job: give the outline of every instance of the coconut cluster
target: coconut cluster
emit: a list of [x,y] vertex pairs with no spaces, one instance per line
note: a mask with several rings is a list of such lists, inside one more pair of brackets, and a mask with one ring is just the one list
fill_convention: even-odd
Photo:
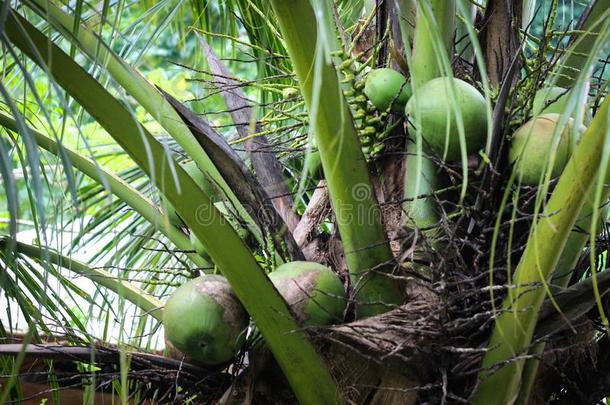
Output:
[[410,136],[414,139],[421,135],[426,152],[442,157],[448,161],[458,160],[462,155],[462,143],[466,155],[473,153],[484,145],[487,132],[487,116],[485,99],[473,86],[459,79],[443,77],[432,80],[421,86],[414,95],[406,78],[397,71],[386,68],[372,70],[368,73],[365,84],[365,93],[371,103],[380,110],[405,114],[409,124],[408,129]]
[[[408,131],[412,139],[421,139],[425,152],[449,162],[459,161],[483,148],[486,143],[489,126],[486,100],[475,87],[457,78],[440,77],[423,84],[413,94],[408,79],[396,71],[384,68],[369,71],[362,89],[372,107],[387,114],[404,114],[407,120]],[[234,293],[226,279],[219,275],[205,275],[192,280],[179,287],[168,300],[164,309],[163,322],[168,343],[195,361],[208,366],[224,365],[234,359],[245,339],[250,324],[249,315]],[[574,119],[561,116],[568,103],[567,89],[549,88],[540,91],[533,100],[534,117],[514,131],[507,155],[520,184],[537,185],[547,176],[553,178],[560,175],[584,130]],[[342,282],[334,271],[318,263],[306,262],[292,262],[281,265],[269,274],[269,278],[301,325],[320,326],[342,322],[346,307],[346,293]],[[205,178],[194,164],[184,166],[191,176],[204,190],[207,186]],[[204,244],[191,234],[192,247],[200,255],[209,259]],[[179,217],[172,218],[173,206],[166,204],[165,208],[173,221],[179,226],[181,222]],[[217,208],[223,211],[222,202],[216,202]]]
[[[440,77],[429,81],[420,86],[414,94],[406,78],[398,72],[388,68],[372,69],[368,74],[364,91],[370,102],[378,109],[398,113],[404,112],[408,123],[408,132],[413,141],[421,138],[424,152],[448,162],[458,161],[480,150],[485,146],[489,125],[485,98],[475,87],[458,78]],[[513,135],[509,150],[509,160],[514,166],[515,174],[522,185],[537,185],[542,181],[546,172],[553,178],[560,175],[567,162],[585,127],[576,124],[573,116],[562,122],[561,115],[568,107],[569,90],[559,87],[548,87],[538,91],[533,100],[533,118],[520,127]]]
[[[233,359],[244,342],[249,324],[249,318],[246,310],[238,300],[226,279],[219,275],[205,275],[189,281],[176,289],[166,303],[163,314],[165,337],[169,344],[197,363],[208,366],[224,365]],[[313,326],[321,326],[341,322],[347,301],[343,283],[331,269],[318,263],[306,262],[289,262],[280,266],[268,276],[271,281],[287,303],[295,317],[302,325]]]

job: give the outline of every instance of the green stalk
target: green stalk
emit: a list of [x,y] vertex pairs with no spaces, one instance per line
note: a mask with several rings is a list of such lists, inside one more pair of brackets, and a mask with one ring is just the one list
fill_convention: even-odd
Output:
[[62,33],[98,64],[106,68],[115,81],[135,98],[142,107],[153,117],[196,163],[198,167],[212,179],[214,183],[218,185],[261,245],[265,243],[260,229],[230,188],[213,163],[193,136],[190,130],[185,124],[176,111],[156,88],[126,62],[121,59],[102,41],[86,27],[81,25],[77,32],[72,31],[75,25],[75,19],[63,11],[51,1],[45,0],[30,0],[24,2],[56,29]]
[[[110,191],[152,224],[156,229],[164,234],[179,249],[187,251],[192,250],[189,238],[181,231],[170,224],[165,214],[158,209],[151,201],[116,175],[101,168],[98,164],[65,146],[61,145],[40,131],[30,127],[29,132],[33,134],[39,146],[57,156],[61,153],[68,158],[70,164],[102,186],[107,187]],[[18,134],[20,129],[14,118],[0,110],[0,125]],[[199,255],[195,253],[187,253],[188,257],[198,266],[204,268],[210,267],[210,263]]]
[[[553,292],[558,292],[567,287],[572,275],[572,271],[580,258],[587,241],[591,235],[580,230],[592,229],[592,221],[594,209],[593,202],[594,196],[590,195],[581,211],[580,218],[569,236],[564,249],[555,268],[550,286]],[[540,361],[541,356],[543,355],[546,344],[544,341],[535,345],[528,353],[533,357],[526,360],[524,365],[518,399],[515,403],[517,405],[528,405],[530,394],[535,382]],[[602,201],[607,201],[609,192],[605,190],[602,196]],[[607,214],[607,208],[602,208],[601,212]],[[605,222],[605,215],[603,214],[599,217],[604,218],[603,222]],[[610,178],[607,178],[606,183],[610,182]]]
[[607,26],[607,22],[610,17],[610,0],[597,0],[592,4],[589,15],[586,18],[582,27],[579,27],[582,33],[576,37],[575,42],[569,48],[564,59],[559,62],[559,70],[555,73],[557,76],[557,86],[566,88],[572,85],[578,78],[581,73],[589,64],[588,60],[592,50],[596,43],[600,32]]
[[[443,69],[442,57],[447,58],[452,45],[455,22],[456,5],[454,0],[432,0],[428,2],[420,0],[415,31],[413,51],[410,63],[411,74],[414,91],[413,97],[417,97],[417,89],[426,82],[442,75]],[[405,202],[403,206],[406,216],[406,227],[425,230],[438,223],[439,217],[434,199],[431,195],[439,184],[437,166],[423,155],[421,138],[419,135],[417,141],[407,143],[407,149],[405,185]],[[439,31],[435,36],[434,29]]]
[[[510,403],[516,400],[519,393],[524,361],[512,359],[515,356],[524,354],[530,344],[541,304],[548,290],[548,283],[559,260],[558,252],[562,252],[586,199],[582,197],[588,195],[596,179],[609,129],[610,119],[610,98],[602,105],[583,137],[566,167],[544,211],[543,217],[534,225],[524,252],[515,272],[514,286],[502,305],[503,312],[498,316],[483,362],[483,369],[479,374],[479,384],[474,394],[473,404]],[[543,283],[544,286],[533,287],[531,283]],[[498,367],[497,371],[488,369],[492,367]]]
[[[567,287],[571,277],[572,271],[581,255],[589,236],[580,230],[594,229],[592,221],[594,212],[595,194],[595,189],[586,200],[575,228],[571,233],[554,271],[551,281],[551,291],[555,293]],[[583,66],[590,66],[594,60],[592,52],[596,41],[592,37],[594,31],[598,34],[604,29],[603,24],[599,23],[591,33],[584,32],[576,36],[566,53],[568,55],[567,64],[559,65],[559,72],[565,70],[565,66],[572,64],[579,65],[578,69],[583,70]],[[542,342],[535,345],[529,352],[532,357],[526,360],[524,365],[522,379],[516,404],[526,405],[529,401],[530,394],[535,382],[541,356],[543,355],[546,344]],[[582,71],[568,77],[562,74],[558,76],[561,83],[569,88],[571,92],[578,91],[587,93],[587,86],[579,84],[587,80],[588,75],[586,71]],[[600,18],[601,10],[599,5],[606,1],[606,9],[610,5],[609,1],[601,0],[593,4],[591,11],[583,23],[583,27],[591,27]],[[576,56],[582,40],[588,40],[594,42],[588,46],[588,55]],[[585,116],[584,111],[587,107],[585,102],[571,116],[581,121]],[[605,188],[601,196],[600,202],[607,201],[610,193]],[[602,213],[607,213],[607,208],[601,208]],[[574,99],[575,95],[571,95],[569,99]],[[586,100],[587,94],[582,95]],[[610,181],[607,177],[606,184]],[[581,99],[577,99],[579,105]]]
[[456,7],[455,0],[419,0],[419,4],[412,58],[411,74],[414,90],[426,82],[442,75],[443,69],[440,59],[440,53],[448,54],[453,43],[453,39],[455,23]]
[[424,156],[422,152],[417,150],[417,144],[410,142],[407,147],[405,190],[405,203],[402,205],[405,207],[406,217],[405,223],[409,228],[422,230],[426,234],[430,234],[430,230],[440,221],[439,213],[435,203],[433,193],[438,189],[439,183],[436,164]]
[[[393,259],[381,220],[381,214],[371,183],[367,167],[346,101],[343,97],[337,74],[330,57],[331,45],[319,35],[316,16],[308,0],[271,0],[272,4],[310,115],[310,121],[320,153],[321,160],[344,249],[352,285],[356,292],[358,317],[373,315],[387,310],[387,306],[379,303],[398,304],[402,301],[402,291],[395,281],[385,276],[382,272],[391,271]],[[320,22],[328,21],[330,16],[320,16]],[[326,7],[318,7],[317,12],[324,11]]]
[[465,7],[467,13],[458,12],[456,24],[455,42],[460,41],[456,46],[456,54],[460,55],[463,58],[471,63],[474,61],[474,53],[475,51],[468,30],[468,28],[473,26],[476,15],[477,5],[473,3]]
[[[326,365],[292,315],[288,307],[248,248],[233,228],[216,208],[208,195],[201,190],[180,164],[169,160],[164,148],[130,113],[126,108],[111,95],[92,77],[57,46],[16,12],[11,9],[7,16],[4,33],[14,45],[49,73],[122,147],[164,193],[181,217],[205,247],[231,285],[236,295],[253,319],[299,400],[303,404],[332,404],[341,402],[340,393]],[[171,171],[172,164],[175,170],[174,176]]]
[[[59,266],[77,274],[87,278],[95,283],[104,287],[129,301],[157,320],[162,321],[162,314],[164,303],[160,300],[149,294],[127,281],[123,281],[112,274],[103,270],[92,268],[86,264],[66,256],[62,255],[54,250],[37,246],[27,244],[20,242],[16,242],[15,247],[18,252],[31,258],[41,261],[47,260],[55,265]],[[0,238],[0,246],[2,249],[7,242],[7,238]]]

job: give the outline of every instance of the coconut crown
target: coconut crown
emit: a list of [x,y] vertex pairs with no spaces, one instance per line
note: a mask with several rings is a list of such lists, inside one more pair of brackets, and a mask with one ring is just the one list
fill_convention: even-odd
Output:
[[411,96],[411,88],[404,76],[395,70],[387,68],[372,69],[367,75],[365,81],[364,93],[373,105],[380,111],[386,111],[389,109],[394,112],[402,112],[407,102]]
[[342,320],[347,301],[343,284],[337,275],[329,268],[320,264],[312,262],[297,261],[283,264],[270,274],[269,277],[279,292],[288,304],[299,322],[306,325],[319,326],[332,324]]
[[[405,108],[405,113],[409,121],[408,130],[411,137],[415,139],[417,135],[417,130],[419,126],[424,142],[424,146],[427,152],[443,157],[447,161],[455,161],[461,158],[460,138],[458,122],[456,118],[458,112],[461,116],[464,131],[467,154],[471,154],[484,146],[487,134],[487,116],[485,99],[475,87],[457,78],[440,77],[424,83],[417,91],[417,95],[410,99]],[[455,90],[454,94],[451,89]]]
[[206,365],[217,365],[225,363],[231,360],[242,343],[249,320],[247,313],[234,294],[228,282],[224,277],[217,275],[205,275],[189,281],[176,289],[166,303],[163,313],[163,322],[166,339],[179,350],[197,362]]
[[513,135],[509,151],[509,161],[515,164],[513,168],[516,172],[517,180],[526,185],[539,185],[553,156],[554,159],[553,166],[551,170],[551,179],[559,176],[567,163],[580,136],[586,128],[580,124],[574,132],[575,121],[569,117],[567,124],[560,134],[555,133],[561,114],[544,114],[534,118],[522,125]]

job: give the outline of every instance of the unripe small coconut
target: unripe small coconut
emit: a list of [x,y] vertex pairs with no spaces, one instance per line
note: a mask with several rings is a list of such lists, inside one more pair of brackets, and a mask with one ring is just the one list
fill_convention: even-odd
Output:
[[[405,112],[410,122],[408,129],[411,136],[414,140],[417,132],[415,126],[420,126],[425,148],[430,152],[434,153],[448,161],[455,161],[460,159],[461,155],[460,140],[456,112],[461,114],[463,124],[467,154],[472,154],[484,146],[487,133],[487,117],[485,100],[478,90],[468,83],[456,78],[440,77],[427,82],[418,89],[418,95],[411,98],[407,104]],[[451,87],[452,83],[455,91],[455,101],[451,96]]]
[[282,99],[287,100],[295,98],[300,94],[298,89],[293,87],[287,87],[282,90]]
[[391,105],[391,110],[395,112],[402,112],[411,95],[411,88],[403,75],[393,69],[385,68],[378,68],[370,71],[367,75],[364,89],[364,93],[375,107],[381,111],[386,111]]
[[284,264],[268,275],[274,285],[288,304],[300,323],[313,326],[319,326],[332,324],[341,320],[346,306],[345,290],[341,281],[335,273],[327,267],[317,263],[311,262],[297,261]]
[[509,151],[509,161],[516,163],[514,168],[518,180],[527,185],[538,185],[544,175],[553,153],[555,153],[553,167],[551,173],[552,179],[560,175],[569,159],[575,145],[585,128],[580,125],[576,132],[572,130],[575,121],[570,118],[562,133],[557,135],[554,143],[554,133],[561,116],[557,114],[543,114],[529,121],[520,127],[513,135]]
[[536,92],[533,103],[533,114],[552,113],[561,114],[564,110],[569,97],[569,93],[567,89],[559,87],[551,87],[547,88],[543,88]]
[[192,280],[176,289],[165,305],[163,313],[163,323],[165,331],[165,336],[176,348],[195,361],[205,365],[218,365],[228,362],[233,358],[244,339],[245,331],[249,323],[248,314],[236,297],[226,279],[218,275],[205,275]]

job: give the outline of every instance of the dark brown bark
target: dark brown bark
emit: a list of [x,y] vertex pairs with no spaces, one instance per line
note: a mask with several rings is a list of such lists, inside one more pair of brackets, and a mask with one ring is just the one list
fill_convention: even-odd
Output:
[[245,166],[239,157],[223,137],[218,133],[205,121],[196,115],[181,103],[163,91],[164,96],[176,110],[193,134],[195,138],[206,152],[227,183],[260,228],[265,231],[270,231],[278,252],[283,252],[282,239],[286,244],[290,257],[294,260],[302,260],[304,256],[295,242],[291,232],[287,230],[284,221],[271,203],[265,191],[259,183],[257,179]]
[[[273,151],[272,147],[265,136],[256,136],[248,139],[244,142],[247,153],[250,159],[257,178],[267,194],[272,200],[273,204],[291,232],[296,228],[299,220],[298,215],[293,211],[294,203],[285,179],[282,173],[282,168]],[[203,48],[211,71],[213,83],[221,92],[240,138],[246,138],[251,135],[262,132],[260,126],[256,121],[253,134],[249,130],[252,118],[252,109],[246,96],[241,89],[238,81],[232,78],[227,68],[204,40],[200,36],[200,42]]]
[[480,32],[479,38],[486,62],[490,84],[497,86],[501,84],[503,79],[508,71],[512,61],[519,49],[519,38],[518,34],[521,20],[522,0],[488,0],[487,5]]
[[312,196],[306,209],[302,216],[301,220],[295,229],[293,234],[296,242],[303,252],[306,259],[312,261],[321,262],[324,251],[324,247],[322,241],[318,236],[318,228],[321,222],[325,220],[331,213],[330,199],[326,183],[323,179],[318,185]]

